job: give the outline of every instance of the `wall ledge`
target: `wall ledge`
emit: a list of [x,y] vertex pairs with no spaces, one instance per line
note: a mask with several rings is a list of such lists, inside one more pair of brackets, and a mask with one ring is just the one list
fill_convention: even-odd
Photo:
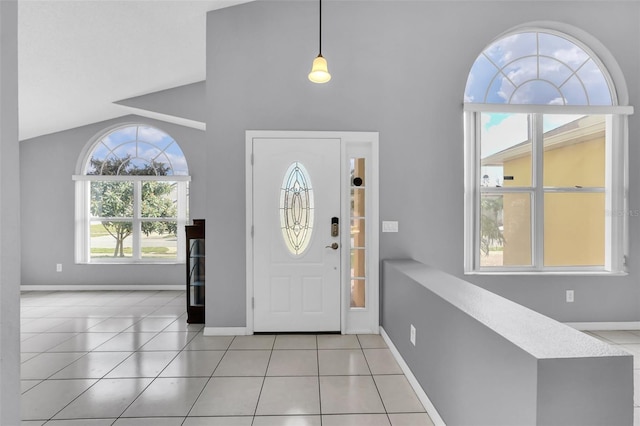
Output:
[[[436,419],[436,413],[448,424],[470,424],[499,426],[526,425],[574,425],[631,424],[633,420],[633,357],[627,352],[468,282],[413,260],[382,260],[382,319],[381,330],[392,343],[387,345],[396,350],[395,356],[429,414]],[[415,341],[410,340],[410,329],[416,331]]]
[[607,331],[630,330],[640,330],[640,321],[629,321],[627,322],[568,322],[564,324],[568,326],[580,331]]
[[629,354],[619,349],[612,347],[583,334],[548,317],[468,282],[413,260],[385,260],[384,264],[396,269],[471,317],[538,359],[555,359],[589,357],[622,356]]

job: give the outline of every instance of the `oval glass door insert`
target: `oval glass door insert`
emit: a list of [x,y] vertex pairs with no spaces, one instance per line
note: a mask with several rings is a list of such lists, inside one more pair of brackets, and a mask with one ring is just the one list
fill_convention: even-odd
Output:
[[284,176],[280,197],[280,219],[281,229],[284,241],[291,254],[296,255],[302,254],[308,246],[312,235],[314,219],[314,202],[313,191],[310,178],[306,169],[300,162],[294,162],[289,167]]

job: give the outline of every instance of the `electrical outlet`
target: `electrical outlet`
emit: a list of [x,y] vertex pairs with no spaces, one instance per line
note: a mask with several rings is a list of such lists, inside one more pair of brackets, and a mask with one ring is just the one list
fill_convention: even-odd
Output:
[[62,272],[62,264],[58,263],[57,265],[56,263],[56,272]]
[[566,293],[566,301],[567,303],[571,303],[574,302],[574,290],[567,290]]
[[410,341],[415,347],[416,343],[416,329],[411,323],[410,330]]

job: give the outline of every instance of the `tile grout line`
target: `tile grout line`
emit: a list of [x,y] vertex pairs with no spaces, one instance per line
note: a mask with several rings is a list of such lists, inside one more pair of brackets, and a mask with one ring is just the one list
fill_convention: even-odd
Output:
[[322,426],[323,422],[322,399],[321,385],[320,366],[320,357],[318,335],[315,335],[316,349],[317,372],[318,388],[319,413],[320,421],[320,426]]
[[[224,351],[224,354],[220,358],[210,375],[204,386],[198,395],[195,399],[185,418],[182,423],[183,425],[189,417],[189,415],[204,392],[206,388],[212,380],[216,371],[229,349],[235,339],[236,336],[234,336],[229,343]],[[202,334],[203,332],[202,330],[197,334]],[[194,340],[195,338],[197,336],[194,336]],[[189,345],[187,344],[185,348]]]
[[[95,380],[95,382],[65,405],[56,412],[54,413],[52,417],[45,421],[46,422],[53,421],[56,415],[60,414],[62,411],[95,386],[101,381],[105,379],[107,375],[123,363],[128,359],[132,357],[136,352],[140,352],[138,348],[132,351],[131,353],[115,366],[105,373],[102,377],[98,378],[77,378],[55,379],[50,378],[56,374],[75,363],[86,356],[90,353],[97,352],[95,349],[100,346],[107,342],[104,342],[95,348],[87,352],[79,358],[61,369],[57,371],[37,385],[34,388],[38,386],[42,383],[47,380]],[[138,395],[116,418],[115,423],[120,417],[142,394],[155,380],[164,369],[164,367],[156,377],[152,379],[149,383]],[[127,331],[123,330],[111,338],[115,338],[116,336],[126,332]],[[147,377],[131,377],[131,379],[136,379],[145,378]],[[135,322],[132,326],[140,322],[141,319]],[[128,352],[130,351],[111,351],[114,352]],[[177,355],[168,363],[170,363],[178,356]],[[160,331],[156,333],[156,336],[162,332]],[[82,333],[77,333],[76,336],[80,334]],[[74,353],[72,352],[65,352],[68,353]],[[66,340],[70,340],[72,337]],[[45,353],[50,353],[48,352],[42,352]],[[61,344],[65,342],[61,342]]]
[[253,419],[252,420],[252,426],[254,422],[257,414],[257,411],[264,386],[266,379],[269,366],[273,352],[273,348],[275,347],[276,335],[274,335],[274,339],[272,345],[271,344],[271,349],[265,370],[264,375],[262,379],[262,383],[258,397],[256,401],[256,405],[254,409]]
[[[74,398],[69,403],[64,406],[59,410],[49,419],[46,422],[52,421],[55,417],[57,415],[96,385],[102,380],[111,372],[114,370],[128,359],[132,357],[142,347],[136,349],[132,351],[130,355],[126,357],[119,363],[111,369],[105,373],[102,377],[95,379],[68,379],[71,380],[95,380],[95,382],[90,386]],[[156,377],[152,379],[149,383],[138,395],[116,418],[114,424],[128,408],[143,394],[161,373],[165,369],[163,368]],[[102,345],[98,345],[94,350],[88,351],[84,355],[55,373],[54,375],[78,361],[83,358],[90,353],[94,352],[95,349]],[[124,330],[114,336],[113,338],[122,333],[125,333],[125,330]],[[178,356],[177,355],[168,363],[170,363]],[[130,379],[139,379],[139,377],[134,377]],[[138,323],[141,320],[135,322],[132,326]],[[161,331],[156,333],[156,336],[160,334]],[[54,380],[49,378],[47,380]],[[127,350],[122,352],[128,352]]]
[[375,387],[379,397],[384,410],[385,410],[385,414],[388,421],[390,425],[392,424],[389,415],[389,413],[386,407],[385,403],[381,394],[377,383],[375,379],[374,378],[373,372],[368,360],[364,352],[364,348],[362,348],[362,344],[360,341],[359,335],[356,335],[359,343],[360,344],[362,353],[366,363],[369,370],[371,379]]
[[[106,344],[110,341],[126,334],[145,332],[143,331],[129,331],[121,330],[109,339],[98,345],[86,345],[93,348],[89,351],[83,350],[80,358],[75,360],[66,366],[55,372],[46,379],[39,379],[35,387],[46,381],[57,380],[61,381],[80,380],[80,378],[72,377],[56,379],[50,378],[60,371],[87,357],[90,353],[102,353],[106,354],[116,352],[126,352],[126,357],[114,365],[101,377],[96,379],[92,378],[86,378],[89,380],[96,380],[91,385],[58,411],[54,414],[52,418],[45,421],[54,421],[55,416],[93,388],[102,381],[109,380],[106,376],[122,365],[126,361],[136,354],[139,356],[143,354],[152,354],[158,352],[175,351],[175,355],[169,359],[167,363],[161,367],[153,377],[149,377],[149,383],[140,391],[135,393],[133,399],[115,419],[111,418],[104,418],[101,420],[110,422],[112,425],[117,423],[119,419],[123,418],[122,416],[132,405],[136,401],[147,391],[149,387],[157,381],[165,371],[168,371],[169,366],[176,361],[176,359],[182,355],[191,352],[196,353],[200,351],[192,349],[187,350],[188,346],[201,336],[203,331],[202,329],[195,331],[191,329],[182,330],[181,327],[176,328],[176,323],[182,322],[179,316],[171,321],[159,331],[153,331],[152,337],[139,347],[132,350],[122,351],[123,350],[109,351],[102,351],[96,350],[101,346]],[[199,382],[204,383],[204,385],[195,398],[189,409],[185,411],[187,415],[172,415],[156,417],[152,415],[149,416],[157,419],[164,418],[171,418],[183,425],[188,424],[189,415],[194,414],[193,409],[201,398],[206,388],[212,383],[215,373],[220,366],[224,357],[229,355],[232,346],[237,337],[233,337],[223,348],[222,344],[218,349],[218,345],[214,342],[214,349],[208,348],[206,343],[202,348],[201,351],[209,351],[222,352],[219,359],[215,365],[208,363],[208,368],[206,370],[200,369],[194,371],[193,375],[179,371],[175,374],[167,377],[183,379],[195,378],[199,378]],[[338,352],[341,350],[346,351],[356,349],[347,347],[327,348],[323,349],[319,348],[320,336],[314,333],[316,362],[317,371],[309,375],[305,374],[301,375],[294,373],[300,373],[305,371],[283,370],[287,374],[272,377],[315,377],[318,383],[317,394],[319,405],[319,409],[320,425],[324,424],[323,418],[322,401],[322,393],[321,380],[323,376],[320,375],[320,355],[326,350],[332,350]],[[165,346],[160,345],[158,350],[142,350],[142,348],[154,339],[166,332],[179,334],[184,332],[186,337],[185,344],[180,346],[180,349],[160,349]],[[266,369],[263,374],[255,377],[262,377],[262,383],[255,407],[251,416],[251,424],[257,424],[257,417],[259,417],[257,411],[261,398],[269,395],[268,389],[265,389],[266,383],[266,378],[271,377],[268,373],[270,364],[274,359],[274,352],[276,349],[278,337],[276,334],[273,339],[267,361]],[[380,392],[378,385],[375,380],[375,376],[370,363],[365,353],[363,342],[369,341],[356,335],[356,339],[360,353],[364,356],[368,371],[366,374],[353,374],[353,376],[359,376],[363,377],[370,376],[374,383],[378,395],[381,401],[387,420],[391,421]],[[173,310],[170,306],[171,300],[177,300],[183,296],[176,296],[170,300],[166,300],[163,305],[148,305],[154,307],[152,312],[142,315],[134,324],[139,324],[142,320],[150,318],[165,318],[165,316],[151,316],[156,312],[169,312]],[[82,332],[76,332],[75,335],[64,341],[58,344],[64,344],[67,340],[74,339],[74,337],[92,333],[97,336],[100,332],[96,331],[94,332],[87,329]],[[280,416],[295,417],[296,415],[282,413],[282,414],[265,414],[266,417],[276,417]],[[166,339],[161,339],[157,341],[161,343],[166,341],[168,347],[173,343],[171,336]],[[358,416],[365,415],[368,413],[342,413],[342,415],[349,415]],[[294,348],[284,348],[283,352],[293,353],[297,350]],[[85,414],[83,410],[82,414],[88,419],[92,419],[90,410]],[[342,377],[347,376],[352,376],[352,374],[332,374],[331,376]],[[144,418],[141,411],[139,415],[127,418],[139,419]],[[45,351],[36,354],[33,359],[45,353],[54,353]],[[206,417],[219,417],[223,414],[217,415],[212,415],[202,414]],[[82,421],[85,417],[75,417],[76,421]],[[149,295],[143,300],[150,301],[149,299],[155,296]],[[140,379],[140,377],[128,377],[125,379]],[[123,313],[128,308],[123,306],[121,310]],[[38,334],[50,334],[48,330]],[[213,366],[211,371],[207,375],[207,370]],[[70,322],[77,317],[69,317]],[[208,359],[207,355],[202,355],[203,359]],[[300,416],[305,416],[310,414],[296,414]],[[79,366],[77,371],[84,372]],[[230,377],[247,377],[245,376],[227,376]],[[110,318],[104,318],[101,322],[108,320]],[[111,302],[114,306],[118,306],[115,302]],[[170,327],[175,328],[171,330],[166,330]],[[178,309],[176,309],[176,315],[179,314]],[[161,294],[161,292],[156,292],[153,294]],[[274,413],[278,413],[281,411],[274,411]],[[94,327],[100,323],[95,323]],[[205,375],[200,375],[201,371]],[[58,404],[53,404],[54,408]],[[175,413],[172,409],[170,413]],[[164,307],[168,310],[163,311]],[[57,353],[66,353],[64,352],[54,352]],[[120,296],[121,299],[126,296]],[[84,341],[84,338],[78,340]],[[139,338],[133,340],[139,341]],[[78,345],[83,344],[80,341]],[[148,325],[155,324],[153,322]],[[338,415],[341,413],[333,413]],[[38,328],[38,325],[33,326]],[[242,349],[237,350],[242,352]],[[137,414],[133,412],[130,414]],[[74,325],[70,323],[68,325]],[[135,326],[129,326],[133,328]],[[244,415],[238,415],[244,417]],[[32,388],[26,391],[27,392]]]
[[[190,342],[193,338],[186,343],[182,350],[177,351],[174,357],[159,371],[155,377],[151,378],[151,381],[144,388],[124,409],[116,418],[113,424],[115,424],[122,416],[149,387],[159,378],[162,373],[179,355]],[[133,351],[132,351],[131,355],[121,362],[118,366],[125,362],[125,361],[133,356],[137,353],[146,352],[172,352],[170,351],[141,351],[140,349],[143,347],[156,337],[160,335],[162,331],[174,323],[172,322],[156,333],[153,337],[137,348]],[[131,377],[133,379],[148,378],[146,377]],[[132,326],[136,324],[141,321],[136,321]],[[127,332],[124,329],[120,334]],[[114,369],[118,367],[114,367],[110,372],[114,370]],[[142,333],[143,331],[139,331]]]

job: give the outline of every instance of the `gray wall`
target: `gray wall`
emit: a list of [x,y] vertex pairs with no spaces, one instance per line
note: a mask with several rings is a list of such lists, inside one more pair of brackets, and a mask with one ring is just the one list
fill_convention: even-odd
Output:
[[20,299],[19,287],[20,279],[20,253],[19,248],[21,244],[19,201],[20,201],[20,187],[16,183],[19,170],[18,123],[18,54],[17,50],[18,30],[17,17],[18,13],[17,0],[0,2],[0,79],[0,425],[14,425],[20,423]]
[[[380,219],[399,221],[400,232],[381,234],[380,248],[381,258],[410,257],[457,276],[463,276],[463,155],[462,100],[467,76],[474,59],[491,40],[512,27],[535,21],[558,21],[580,28],[595,37],[615,56],[627,80],[631,104],[638,104],[638,76],[640,69],[640,3],[621,1],[488,2],[482,1],[329,1],[323,6],[323,51],[334,79],[326,85],[311,85],[306,76],[317,53],[317,2],[259,1],[208,13],[207,29],[207,154],[209,166],[207,220],[224,226],[208,226],[207,268],[210,272],[207,291],[207,326],[245,326],[244,133],[247,129],[310,130],[361,130],[380,132]],[[627,277],[469,276],[470,281],[561,321],[622,321],[639,320],[637,283],[640,277],[640,217],[630,217],[630,273]],[[630,117],[630,208],[640,208],[640,167],[636,167],[640,153],[636,140],[640,129],[637,117]],[[575,302],[567,305],[564,300],[565,289],[575,289]]]
[[[20,142],[20,163],[22,230],[20,238],[22,245],[22,285],[104,285],[135,284],[179,285],[185,283],[185,265],[91,265],[74,263],[74,238],[75,186],[72,177],[76,172],[76,164],[85,145],[99,133],[113,125],[136,122],[146,123],[167,132],[179,143],[187,159],[192,179],[190,186],[190,211],[192,219],[205,217],[206,160],[202,154],[204,150],[204,132],[137,116],[131,115]],[[63,263],[63,272],[56,272],[56,263]]]

